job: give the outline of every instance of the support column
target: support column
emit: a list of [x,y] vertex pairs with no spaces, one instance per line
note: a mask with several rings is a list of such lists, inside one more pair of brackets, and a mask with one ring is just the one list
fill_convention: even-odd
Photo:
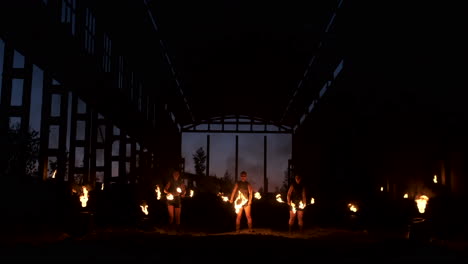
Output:
[[207,138],[207,157],[206,162],[207,160],[206,167],[206,176],[209,176],[210,169],[209,171],[210,165],[210,136],[208,133]]
[[265,134],[264,139],[264,193],[268,193],[268,186],[267,169],[267,137]]
[[238,135],[236,135],[235,148],[235,175],[234,179],[236,183],[238,180]]

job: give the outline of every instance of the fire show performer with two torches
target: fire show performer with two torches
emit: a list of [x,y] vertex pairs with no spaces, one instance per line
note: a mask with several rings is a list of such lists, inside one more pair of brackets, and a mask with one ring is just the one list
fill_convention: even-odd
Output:
[[251,184],[247,180],[247,172],[243,171],[240,174],[241,180],[236,182],[230,198],[230,203],[234,203],[235,210],[237,214],[236,221],[236,232],[240,234],[240,225],[243,212],[244,210],[247,220],[249,232],[253,232],[252,225],[251,210],[251,206],[253,194],[253,189]]
[[167,204],[169,216],[169,227],[173,227],[175,217],[176,230],[179,231],[180,227],[180,219],[182,203],[180,198],[185,197],[186,192],[186,188],[180,175],[180,171],[174,170],[165,187],[164,192],[166,195]]
[[304,209],[306,205],[306,191],[304,186],[302,182],[302,176],[295,174],[295,181],[290,186],[288,190],[287,197],[287,203],[289,206],[290,215],[289,220],[289,233],[291,233],[295,220],[297,214],[299,230],[302,234],[303,230],[303,217]]

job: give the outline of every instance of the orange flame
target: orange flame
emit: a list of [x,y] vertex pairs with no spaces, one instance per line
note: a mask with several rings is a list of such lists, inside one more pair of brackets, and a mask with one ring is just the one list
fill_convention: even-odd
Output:
[[80,197],[81,206],[84,207],[88,206],[87,205],[88,197],[88,191],[86,187],[84,186],[81,188],[83,189],[83,193]]
[[311,204],[315,204],[315,200],[312,196],[310,203]]
[[237,213],[239,212],[243,205],[244,206],[248,201],[249,200],[245,197],[244,196],[240,190],[239,193],[239,194],[234,203],[235,211]]
[[193,189],[192,191],[191,189],[190,192],[189,196],[192,197],[193,197],[194,193]]
[[174,196],[170,193],[168,195],[167,193],[166,199],[169,200],[174,200]]
[[53,180],[55,178],[57,170],[54,170],[54,171],[51,177]]
[[155,191],[157,195],[157,200],[160,200],[161,196],[161,193],[159,185],[156,185],[156,187]]
[[144,204],[146,205],[140,205],[142,212],[146,215],[148,215],[148,205]]
[[256,192],[254,197],[257,199],[261,199],[261,194],[258,192]]
[[357,206],[351,203],[349,203],[348,206],[349,210],[353,212],[357,212],[358,209]]
[[284,203],[284,202],[281,197],[281,194],[277,194],[276,196],[276,200],[280,203]]
[[425,195],[420,195],[416,200],[415,198],[416,205],[417,203],[418,210],[421,214],[425,212],[427,201],[428,203],[429,197]]

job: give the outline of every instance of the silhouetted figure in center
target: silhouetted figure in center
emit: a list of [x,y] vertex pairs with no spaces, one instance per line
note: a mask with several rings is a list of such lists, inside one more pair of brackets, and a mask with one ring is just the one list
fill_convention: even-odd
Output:
[[244,210],[247,220],[249,232],[253,232],[252,225],[251,210],[252,196],[252,186],[247,180],[247,174],[244,170],[240,174],[241,180],[236,183],[232,192],[230,200],[230,204],[234,202],[234,206],[236,210],[237,215],[236,220],[236,232],[240,234],[240,225],[243,212]]
[[182,203],[181,198],[185,196],[186,192],[186,188],[180,175],[180,171],[174,170],[166,185],[164,189],[164,193],[166,194],[167,205],[169,216],[169,227],[173,227],[175,219],[176,231],[180,231],[180,219]]
[[303,231],[303,217],[304,209],[306,205],[306,191],[304,186],[302,182],[302,177],[299,175],[295,175],[295,181],[290,186],[288,190],[287,197],[287,202],[289,206],[290,217],[289,218],[289,233],[292,233],[292,229],[295,222],[296,216],[297,215],[299,231],[302,233]]

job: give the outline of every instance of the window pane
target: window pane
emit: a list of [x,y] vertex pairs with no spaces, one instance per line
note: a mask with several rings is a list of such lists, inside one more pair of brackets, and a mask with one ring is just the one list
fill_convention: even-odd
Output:
[[75,167],[81,168],[84,167],[84,148],[82,147],[76,147],[75,152]]
[[112,145],[112,156],[119,156],[119,148],[120,142],[119,140],[115,140]]
[[23,89],[23,84],[24,80],[22,79],[13,79],[12,82],[12,92],[10,105],[13,106],[20,106],[22,105]]
[[99,167],[103,167],[105,163],[104,160],[104,149],[96,149],[96,166]]
[[9,117],[9,128],[12,130],[19,130],[21,126],[21,117]]
[[77,113],[82,114],[86,113],[86,103],[79,98],[78,97],[77,109]]
[[87,122],[83,121],[78,120],[76,126],[77,124],[76,131],[76,140],[85,140],[85,135],[86,123]]
[[100,143],[104,143],[105,141],[105,130],[106,126],[104,125],[99,125],[97,133],[97,142]]
[[59,145],[59,126],[57,125],[53,125],[49,126],[49,148],[52,149],[58,149]]
[[60,109],[61,95],[59,94],[52,94],[51,107],[51,116],[54,117],[59,117],[60,115]]
[[119,162],[117,161],[112,161],[112,177],[118,177],[119,175]]
[[23,55],[19,52],[15,50],[14,53],[13,64],[13,68],[24,68],[25,63],[25,59]]
[[40,137],[41,118],[42,106],[43,84],[43,70],[35,65],[33,65],[32,85],[31,96],[30,116],[29,127],[32,131],[36,131]]

